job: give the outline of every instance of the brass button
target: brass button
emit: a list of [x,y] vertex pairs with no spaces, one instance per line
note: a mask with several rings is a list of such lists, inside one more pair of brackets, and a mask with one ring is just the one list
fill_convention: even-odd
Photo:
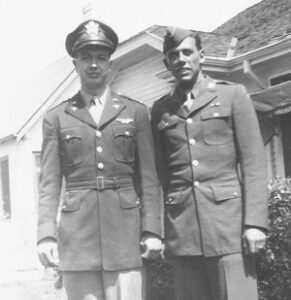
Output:
[[102,163],[98,163],[97,165],[98,169],[103,169],[104,168],[104,164]]
[[199,165],[199,161],[197,160],[193,160],[192,163],[193,166],[195,167]]
[[218,114],[220,113],[217,112],[213,113],[214,118],[215,117],[218,117],[220,115]]
[[194,121],[190,118],[189,118],[186,120],[187,124],[192,124],[193,122]]
[[194,185],[195,187],[199,187],[200,186],[200,182],[198,181],[194,181]]
[[193,145],[197,142],[196,141],[194,138],[190,138],[189,140],[189,144],[192,145]]
[[129,131],[125,131],[125,135],[128,136],[130,135]]
[[99,131],[96,131],[96,137],[101,137],[102,135],[103,134]]
[[98,153],[101,153],[103,151],[102,147],[98,146],[96,149]]

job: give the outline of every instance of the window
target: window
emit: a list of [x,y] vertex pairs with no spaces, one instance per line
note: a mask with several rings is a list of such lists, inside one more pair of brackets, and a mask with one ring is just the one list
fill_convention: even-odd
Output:
[[0,219],[9,219],[11,216],[10,195],[9,173],[9,168],[8,157],[2,157],[4,158],[0,158]]

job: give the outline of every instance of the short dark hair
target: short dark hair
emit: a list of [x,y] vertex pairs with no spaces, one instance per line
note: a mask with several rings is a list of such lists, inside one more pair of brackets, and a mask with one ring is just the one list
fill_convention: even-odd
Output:
[[198,33],[194,32],[193,31],[193,35],[190,35],[194,38],[197,49],[200,50],[202,49],[202,46],[201,39]]

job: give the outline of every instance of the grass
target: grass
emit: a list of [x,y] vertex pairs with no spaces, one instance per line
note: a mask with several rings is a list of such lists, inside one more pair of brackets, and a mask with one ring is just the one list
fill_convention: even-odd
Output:
[[64,291],[59,289],[56,289],[54,285],[56,281],[55,274],[52,270],[48,270],[40,271],[36,270],[30,271],[0,271],[0,299],[3,300],[65,300]]

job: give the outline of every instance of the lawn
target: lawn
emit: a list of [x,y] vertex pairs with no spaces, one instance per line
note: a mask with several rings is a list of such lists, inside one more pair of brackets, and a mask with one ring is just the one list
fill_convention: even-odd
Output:
[[34,271],[0,271],[0,299],[3,300],[65,300],[64,291],[59,289],[56,289],[54,285],[56,281],[55,274],[52,270],[48,270],[42,271],[32,270]]

